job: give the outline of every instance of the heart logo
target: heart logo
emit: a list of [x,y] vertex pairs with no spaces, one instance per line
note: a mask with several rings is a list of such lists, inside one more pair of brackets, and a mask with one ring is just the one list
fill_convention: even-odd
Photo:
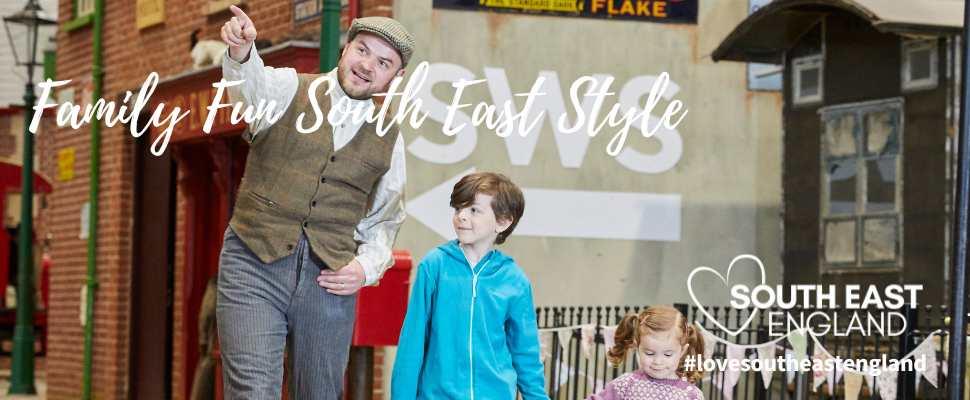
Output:
[[740,326],[737,330],[732,331],[728,329],[712,316],[708,313],[705,307],[698,299],[693,291],[692,284],[695,275],[701,272],[708,272],[716,275],[728,287],[732,269],[738,261],[751,260],[759,267],[761,284],[765,285],[765,269],[761,260],[754,255],[744,254],[734,258],[729,265],[726,277],[717,271],[707,266],[702,266],[694,269],[688,277],[687,284],[689,294],[692,300],[700,312],[704,314],[706,318],[722,331],[732,336],[736,336],[750,325],[751,322],[757,314],[757,308],[753,308],[749,316]]

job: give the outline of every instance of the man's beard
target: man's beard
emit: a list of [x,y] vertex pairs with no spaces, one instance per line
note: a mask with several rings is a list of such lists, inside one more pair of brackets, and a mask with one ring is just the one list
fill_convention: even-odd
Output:
[[338,83],[345,94],[349,97],[356,100],[367,100],[372,98],[373,92],[369,93],[365,90],[363,94],[350,91],[348,81],[349,79],[348,75],[353,73],[349,67],[342,69],[338,67]]

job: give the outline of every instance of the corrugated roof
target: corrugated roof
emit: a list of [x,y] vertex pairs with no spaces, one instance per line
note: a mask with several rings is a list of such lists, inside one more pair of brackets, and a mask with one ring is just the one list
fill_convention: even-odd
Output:
[[901,34],[934,35],[938,36],[959,34],[962,30],[964,6],[963,1],[955,0],[774,0],[747,17],[727,36],[712,54],[714,61],[725,60],[776,63],[781,63],[781,53],[792,46],[798,38],[830,12],[840,10],[852,13],[868,21],[879,31]]

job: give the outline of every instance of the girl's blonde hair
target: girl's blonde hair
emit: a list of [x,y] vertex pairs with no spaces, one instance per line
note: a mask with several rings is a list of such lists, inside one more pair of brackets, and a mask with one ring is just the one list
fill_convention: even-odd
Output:
[[676,371],[677,375],[686,379],[692,383],[700,382],[704,373],[699,367],[687,372],[684,368],[684,361],[687,357],[700,355],[704,353],[704,345],[702,336],[692,324],[688,323],[685,316],[678,310],[670,306],[652,306],[637,314],[630,314],[625,316],[617,328],[615,335],[615,344],[608,352],[607,356],[613,365],[619,365],[625,360],[627,352],[638,347],[642,336],[654,333],[676,332],[680,345],[688,344],[688,348],[682,356]]

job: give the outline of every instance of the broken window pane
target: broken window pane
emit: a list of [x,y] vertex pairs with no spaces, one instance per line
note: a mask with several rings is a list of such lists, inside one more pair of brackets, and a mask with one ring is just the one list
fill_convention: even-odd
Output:
[[866,179],[867,193],[866,212],[891,211],[895,209],[896,177],[896,157],[892,156],[866,160]]
[[871,154],[894,154],[898,153],[898,142],[897,138],[898,114],[895,110],[883,110],[866,114],[867,140],[867,152]]
[[864,230],[863,234],[864,244],[864,252],[863,257],[864,261],[892,261],[896,259],[897,245],[897,224],[895,218],[873,218],[864,220]]
[[857,173],[856,160],[844,160],[830,161],[828,164],[829,186],[829,215],[842,214],[850,214],[855,212],[856,196],[856,179]]
[[842,263],[855,261],[855,243],[856,223],[853,219],[846,221],[827,221],[825,225],[825,260],[830,263]]
[[856,154],[855,125],[855,116],[851,114],[847,114],[830,120],[826,123],[825,130],[825,142],[827,155],[836,157],[841,156],[847,156]]

